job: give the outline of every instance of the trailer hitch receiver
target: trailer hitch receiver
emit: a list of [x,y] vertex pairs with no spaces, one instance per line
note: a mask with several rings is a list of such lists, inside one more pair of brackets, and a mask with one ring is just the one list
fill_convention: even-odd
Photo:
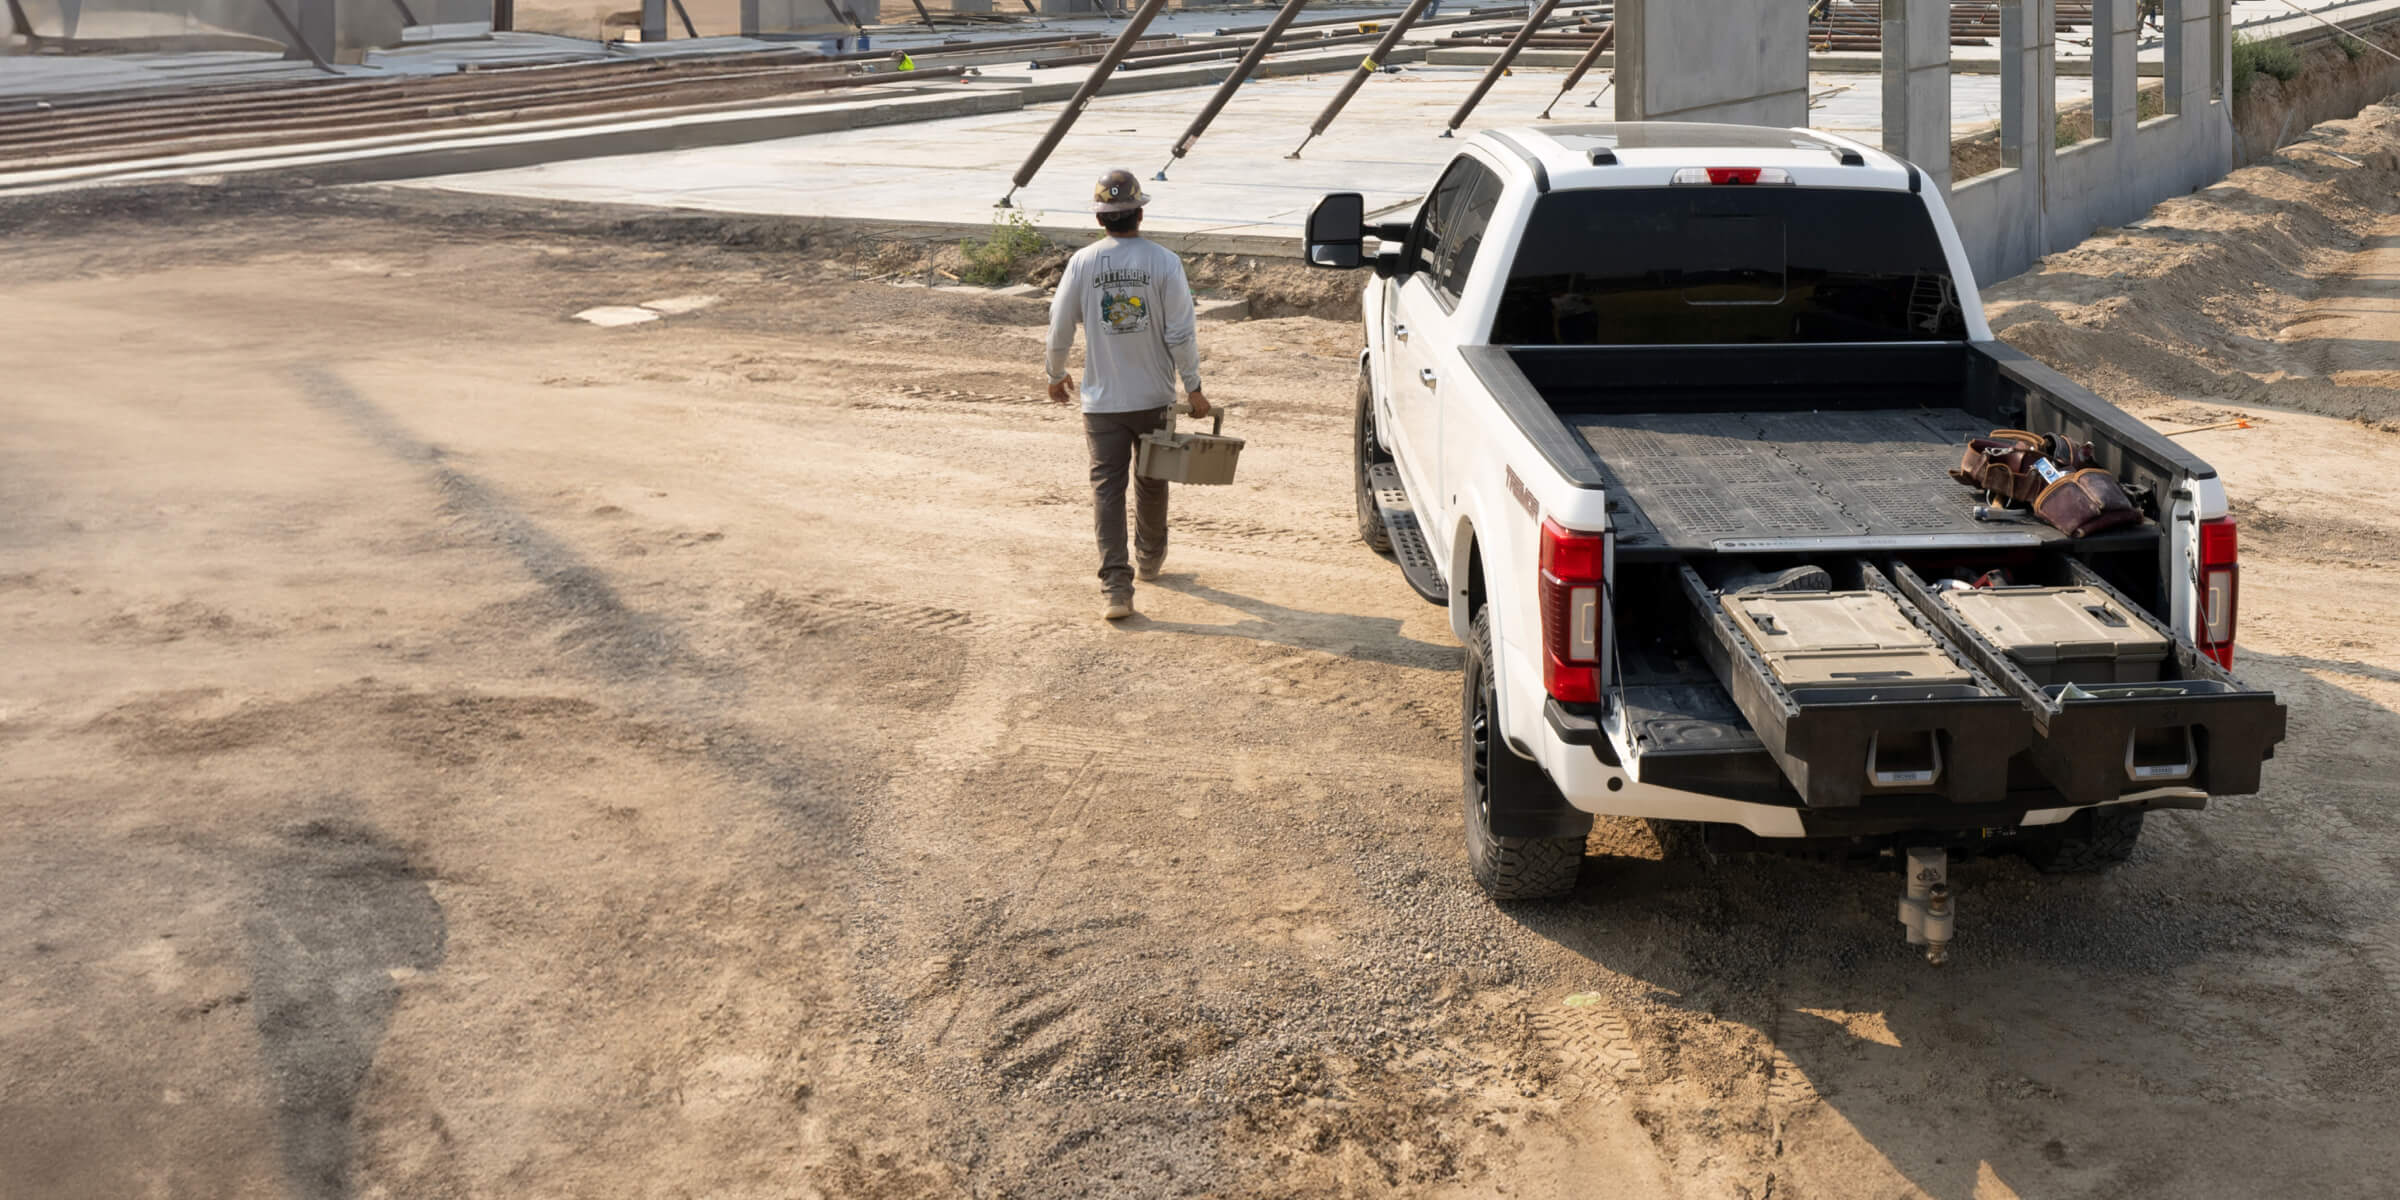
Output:
[[1922,848],[1905,851],[1906,891],[1899,904],[1899,919],[1906,929],[1908,944],[1925,946],[1926,960],[1937,967],[1946,963],[1954,926],[1954,903],[1947,881],[1947,851],[1940,848]]

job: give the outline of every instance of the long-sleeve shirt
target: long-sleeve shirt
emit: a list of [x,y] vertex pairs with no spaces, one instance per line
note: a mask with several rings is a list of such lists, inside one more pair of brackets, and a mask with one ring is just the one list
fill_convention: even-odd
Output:
[[1071,256],[1053,297],[1045,366],[1052,380],[1064,377],[1077,325],[1086,329],[1086,365],[1081,387],[1081,409],[1087,413],[1134,412],[1174,405],[1178,377],[1185,391],[1200,390],[1194,304],[1182,265],[1174,253],[1147,239],[1106,237]]

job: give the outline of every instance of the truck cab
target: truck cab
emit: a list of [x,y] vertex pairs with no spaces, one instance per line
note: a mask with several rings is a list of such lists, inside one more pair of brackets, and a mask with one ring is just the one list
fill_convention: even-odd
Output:
[[[1370,224],[1355,194],[1329,195],[1311,218],[1304,254],[1313,266],[1367,269],[1354,444],[1361,533],[1427,601],[1443,605],[1468,655],[1460,711],[1469,866],[1495,897],[1544,897],[1571,890],[1594,813],[1702,822],[1722,841],[1873,853],[2012,847],[2061,870],[2122,859],[2145,811],[2253,791],[2285,721],[2276,698],[2233,678],[2237,538],[2217,474],[2183,448],[1990,334],[1957,232],[1938,193],[1910,163],[1814,130],[1657,122],[1501,130],[1476,135],[1441,172],[1409,219]],[[2114,527],[2077,536],[1952,478],[1972,440],[2015,430],[2063,456],[2036,466],[2097,472],[2135,511]],[[2079,648],[2029,644],[1958,593],[1989,590],[2014,612],[2047,588],[2159,666],[2146,681],[2077,667]],[[1750,598],[1767,591],[1788,619],[1882,620],[1916,655],[1909,670],[1798,671],[1777,647],[1795,635]]]

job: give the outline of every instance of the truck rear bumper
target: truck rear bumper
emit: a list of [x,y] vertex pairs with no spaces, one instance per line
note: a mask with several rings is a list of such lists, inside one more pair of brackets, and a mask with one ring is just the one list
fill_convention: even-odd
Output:
[[[2059,804],[2056,796],[2035,796],[1992,804],[1960,805],[1937,798],[1914,798],[1889,804],[1809,810],[1794,795],[1789,803],[1766,803],[1635,781],[1623,768],[1605,762],[1598,747],[1567,743],[1547,729],[1534,746],[1537,757],[1571,806],[1591,814],[1738,825],[1761,838],[1794,838],[1850,835],[1869,836],[1916,830],[1956,830],[1997,827],[2032,827],[2063,823],[2082,807]],[[2107,803],[2176,808],[2203,807],[2207,794],[2188,788],[2164,787],[2115,797]]]

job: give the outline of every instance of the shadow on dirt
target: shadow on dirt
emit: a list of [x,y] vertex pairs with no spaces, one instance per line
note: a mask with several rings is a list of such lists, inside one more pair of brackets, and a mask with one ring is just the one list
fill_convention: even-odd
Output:
[[1204,636],[1235,637],[1340,655],[1354,660],[1403,667],[1446,669],[1457,667],[1461,656],[1457,646],[1419,641],[1402,635],[1399,619],[1362,617],[1354,614],[1297,609],[1197,583],[1189,574],[1164,574],[1153,586],[1235,610],[1247,618],[1234,624],[1207,624],[1156,620],[1140,614],[1123,623],[1128,630],[1183,633]]
[[[2365,1114],[2400,1081],[2400,945],[2393,944],[2395,820],[2378,749],[2400,742],[2400,713],[2308,673],[2322,669],[2388,681],[2384,669],[2250,654],[2243,674],[2282,692],[2294,729],[2258,796],[2222,798],[2204,812],[2152,812],[2133,860],[2100,876],[2044,876],[2006,852],[1953,862],[1960,926],[1951,966],[1935,970],[1904,942],[1895,914],[1902,881],[1888,863],[1832,863],[1775,855],[1717,855],[1693,845],[1662,859],[1592,857],[1570,901],[1505,910],[1517,924],[1591,964],[1644,1051],[1632,1098],[1662,1149],[1688,1166],[1709,1157],[1773,1174],[1772,1194],[1870,1194],[1905,1185],[1935,1196],[2276,1194],[2355,1191],[2358,1150],[2380,1137]],[[1858,1139],[1889,1169],[1845,1179],[1804,1173],[1845,1156],[1817,1153]],[[1719,1128],[1688,1129],[1697,1098]]]
[[433,969],[443,958],[446,934],[443,913],[403,851],[365,826],[319,820],[285,831],[283,852],[269,868],[257,913],[247,924],[255,1021],[276,1096],[276,1117],[286,1174],[295,1196],[347,1198],[352,1191],[353,1114],[395,1005],[401,973]]

